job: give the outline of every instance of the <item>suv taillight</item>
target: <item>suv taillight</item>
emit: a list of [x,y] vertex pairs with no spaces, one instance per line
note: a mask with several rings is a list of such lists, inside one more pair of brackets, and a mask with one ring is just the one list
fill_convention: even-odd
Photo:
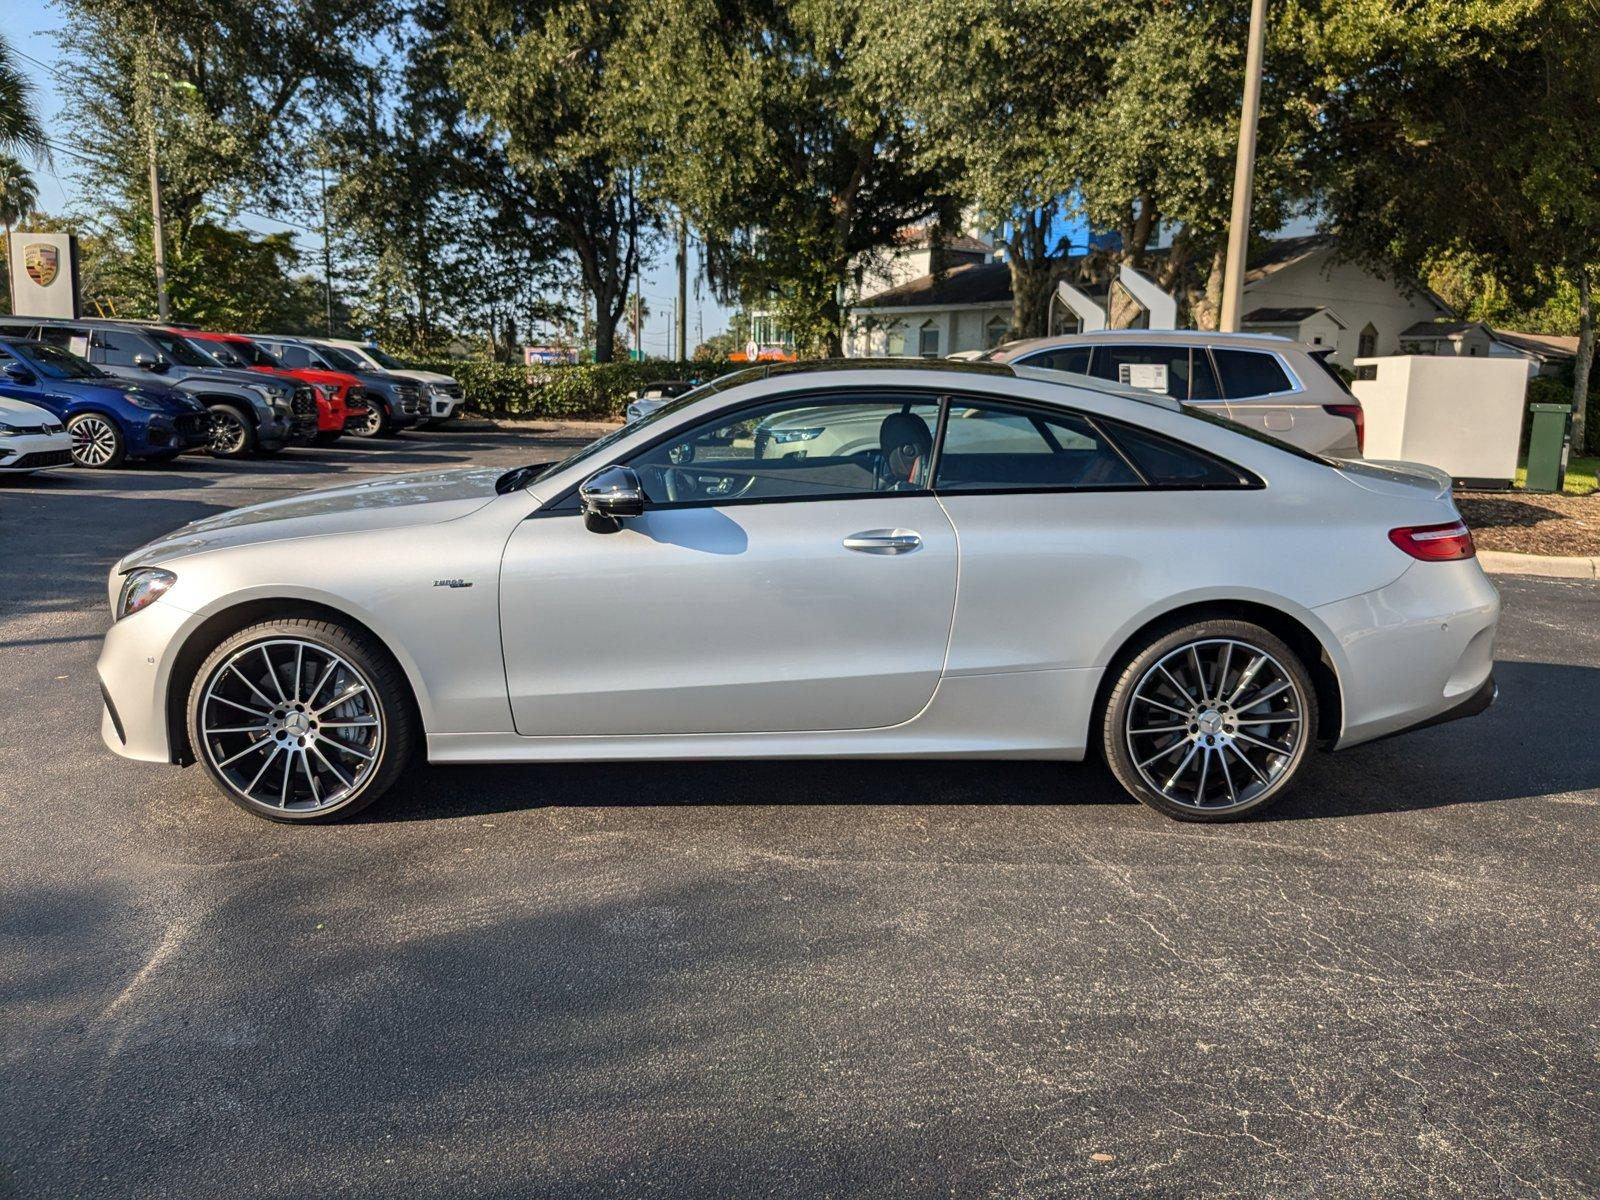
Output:
[[1360,403],[1323,404],[1325,411],[1332,415],[1349,418],[1354,421],[1358,445],[1358,450],[1364,454],[1364,415]]
[[1445,524],[1397,528],[1390,531],[1388,536],[1392,543],[1414,558],[1425,561],[1446,561],[1466,559],[1475,557],[1475,548],[1470,529],[1460,520]]

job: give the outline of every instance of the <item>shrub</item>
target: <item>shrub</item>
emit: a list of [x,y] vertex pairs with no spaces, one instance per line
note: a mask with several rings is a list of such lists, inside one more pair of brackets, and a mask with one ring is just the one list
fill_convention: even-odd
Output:
[[620,418],[635,390],[645,383],[664,380],[709,380],[732,369],[727,362],[630,362],[532,367],[479,360],[423,362],[418,367],[451,375],[463,386],[464,410],[484,416],[569,420],[600,420]]

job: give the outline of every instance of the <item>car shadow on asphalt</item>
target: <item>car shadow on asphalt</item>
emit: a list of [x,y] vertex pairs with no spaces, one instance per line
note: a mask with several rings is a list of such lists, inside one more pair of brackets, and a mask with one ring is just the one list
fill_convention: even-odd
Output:
[[[548,806],[599,807],[794,803],[856,805],[1079,805],[1132,803],[1096,758],[1082,763],[989,761],[750,760],[719,762],[651,762],[419,767],[383,801],[354,820],[431,820],[485,815]],[[1593,736],[1593,714],[1600,711],[1600,668],[1546,663],[1500,662],[1495,669],[1501,692],[1496,706],[1476,717],[1314,758],[1295,790],[1253,820],[1266,822],[1360,816],[1600,789],[1600,740]]]

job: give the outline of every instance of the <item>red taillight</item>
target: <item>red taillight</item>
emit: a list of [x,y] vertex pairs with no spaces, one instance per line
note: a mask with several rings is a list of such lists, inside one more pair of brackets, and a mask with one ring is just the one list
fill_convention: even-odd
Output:
[[1475,556],[1475,549],[1471,533],[1463,521],[1444,524],[1399,528],[1389,531],[1389,539],[1400,549],[1415,558],[1426,561],[1445,561],[1467,559]]
[[1358,403],[1328,404],[1323,406],[1325,411],[1332,415],[1349,418],[1354,421],[1358,445],[1358,450],[1364,454],[1364,416],[1362,406]]

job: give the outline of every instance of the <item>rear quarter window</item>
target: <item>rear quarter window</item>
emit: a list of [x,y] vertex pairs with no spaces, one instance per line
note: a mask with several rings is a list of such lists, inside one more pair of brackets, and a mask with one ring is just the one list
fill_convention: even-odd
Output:
[[1228,399],[1245,399],[1284,393],[1292,390],[1293,385],[1275,355],[1263,352],[1232,349],[1213,348],[1212,353],[1224,397]]
[[1168,488],[1233,488],[1254,486],[1256,482],[1248,473],[1205,452],[1133,425],[1105,420],[1105,424],[1118,446],[1153,486]]

